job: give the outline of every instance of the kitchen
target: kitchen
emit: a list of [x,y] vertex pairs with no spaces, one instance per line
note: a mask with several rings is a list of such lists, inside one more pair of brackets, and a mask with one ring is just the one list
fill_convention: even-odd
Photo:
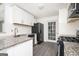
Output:
[[[0,3],[0,15],[1,13],[0,20],[0,33],[1,31],[0,36],[0,51],[1,55],[16,56],[31,56],[35,55],[34,56],[38,55],[39,57],[39,53],[41,54],[41,52],[37,52],[39,49],[37,51],[36,49],[41,46],[42,48],[43,46],[41,44],[43,43],[44,46],[49,45],[48,46],[48,48],[52,48],[52,43],[56,45],[57,45],[57,43],[58,39],[62,39],[64,42],[64,47],[65,45],[64,51],[64,55],[67,56],[71,55],[71,56],[75,55],[75,56],[79,55],[79,51],[78,53],[75,52],[79,50],[78,44],[79,45],[78,40],[76,40],[76,34],[79,32],[77,32],[79,29],[79,24],[78,15],[72,13],[68,13],[72,11],[73,12],[75,8],[75,6],[78,6],[78,4],[74,3],[72,4],[74,5],[72,5],[68,3],[34,3],[36,4],[30,3]],[[57,46],[54,48],[56,49],[54,53],[54,50],[51,54],[53,54],[55,53],[55,56],[58,50]],[[47,50],[47,49],[43,49],[40,51],[45,50],[47,51],[47,52],[46,53],[49,53],[50,56],[50,52],[51,49],[48,51]],[[77,49],[74,53],[74,50],[72,50],[73,47],[77,47],[75,49]],[[44,53],[42,53],[43,55],[40,56],[45,56]],[[33,27],[33,26],[36,26],[34,30]],[[46,45],[44,45],[43,41],[44,42],[48,42],[44,44]],[[69,48],[72,45],[73,45],[72,47],[72,48]],[[35,50],[35,54],[33,49],[35,49],[36,51]],[[39,33],[41,33],[41,37],[40,35]],[[76,7],[77,10],[78,7]],[[49,54],[46,54],[47,56]],[[57,5],[57,9],[56,7]],[[68,51],[68,47],[69,49]],[[72,9],[69,9],[70,8]],[[72,14],[74,15],[71,15]],[[74,16],[75,15],[77,16]]]

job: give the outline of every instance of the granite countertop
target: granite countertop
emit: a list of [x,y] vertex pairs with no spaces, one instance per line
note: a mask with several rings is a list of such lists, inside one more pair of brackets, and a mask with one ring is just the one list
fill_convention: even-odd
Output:
[[15,37],[11,35],[12,36],[7,36],[3,37],[5,36],[2,37],[1,35],[0,40],[0,50],[11,47],[12,46],[13,46],[26,41],[33,39],[26,36],[28,35],[22,35],[18,37]]
[[71,42],[64,42],[64,55],[67,56],[79,56],[79,43]]

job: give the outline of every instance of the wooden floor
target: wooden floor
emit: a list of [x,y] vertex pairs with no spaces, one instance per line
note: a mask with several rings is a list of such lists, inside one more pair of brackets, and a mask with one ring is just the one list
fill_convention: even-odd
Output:
[[43,43],[42,43],[33,47],[33,56],[56,56],[57,54],[57,44],[55,43],[49,42],[45,42]]

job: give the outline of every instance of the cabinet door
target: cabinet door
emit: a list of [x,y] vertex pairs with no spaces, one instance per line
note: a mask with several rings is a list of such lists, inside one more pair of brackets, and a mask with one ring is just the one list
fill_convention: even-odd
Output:
[[13,8],[13,22],[16,23],[21,23],[22,19],[22,12],[21,14],[22,10],[15,6]]
[[27,25],[33,25],[34,19],[34,17],[32,15],[25,11],[15,6],[13,8],[13,22],[15,23],[19,23]]
[[8,56],[32,56],[32,54],[33,50],[32,52],[33,47],[32,42],[34,41],[30,40],[29,41],[19,44],[7,49]]
[[24,15],[23,13],[23,20],[24,24],[28,25],[32,25],[32,22],[35,21],[31,19],[33,19],[33,16],[26,12],[25,13]]
[[22,14],[23,12],[22,18],[23,24],[29,25],[29,14],[27,12],[23,11]]

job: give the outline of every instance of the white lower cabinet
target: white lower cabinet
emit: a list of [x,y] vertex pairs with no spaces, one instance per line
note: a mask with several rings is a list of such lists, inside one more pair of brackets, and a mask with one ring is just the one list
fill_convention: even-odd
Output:
[[8,53],[8,56],[33,56],[33,45],[32,41],[34,40],[30,40],[25,42],[14,46],[0,51],[0,53]]

